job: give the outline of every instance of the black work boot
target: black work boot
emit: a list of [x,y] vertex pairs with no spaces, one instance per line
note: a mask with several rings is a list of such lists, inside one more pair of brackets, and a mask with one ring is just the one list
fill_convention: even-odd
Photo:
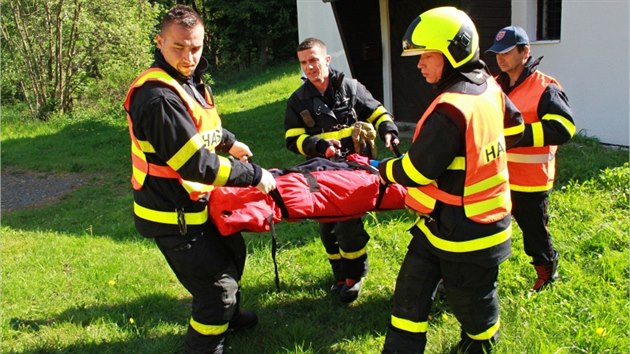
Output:
[[400,353],[419,354],[424,353],[426,344],[426,333],[413,333],[400,331],[390,326],[387,332],[384,344],[384,347],[381,354],[395,354]]
[[252,311],[242,311],[234,315],[234,316],[229,323],[229,330],[234,331],[232,332],[237,332],[245,330],[252,328],[257,325],[258,321],[257,315]]
[[361,292],[362,284],[362,279],[357,280],[353,279],[346,279],[343,285],[340,290],[339,297],[341,302],[346,303],[350,303],[356,300]]
[[558,274],[557,270],[558,264],[558,256],[557,251],[555,258],[550,262],[538,264],[532,263],[533,264],[537,274],[537,278],[533,286],[532,290],[538,292],[544,289],[549,285],[553,285],[554,281],[558,278]]
[[331,287],[330,289],[330,293],[334,296],[339,296],[340,293],[345,283],[345,280],[337,280]]
[[489,341],[477,341],[469,339],[465,340],[461,340],[456,346],[451,349],[449,354],[489,354],[493,352],[493,342]]

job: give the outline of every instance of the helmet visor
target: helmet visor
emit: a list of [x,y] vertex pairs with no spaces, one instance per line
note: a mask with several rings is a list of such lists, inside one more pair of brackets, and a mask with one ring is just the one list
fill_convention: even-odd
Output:
[[401,56],[410,56],[419,55],[423,53],[427,46],[424,46],[413,43],[412,38],[413,34],[421,19],[419,15],[409,26],[403,38],[402,45],[403,52],[402,50]]

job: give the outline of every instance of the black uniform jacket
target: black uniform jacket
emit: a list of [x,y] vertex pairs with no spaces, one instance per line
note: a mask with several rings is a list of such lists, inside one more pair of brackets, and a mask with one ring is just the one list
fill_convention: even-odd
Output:
[[[458,110],[448,104],[439,104],[427,118],[422,128],[407,153],[414,166],[423,176],[437,181],[440,189],[455,195],[463,195],[465,171],[447,169],[456,156],[466,156],[465,151],[465,119]],[[486,236],[505,230],[511,222],[510,214],[498,222],[487,224],[480,224],[468,219],[465,215],[463,207],[450,205],[438,201],[435,208],[426,221],[427,226],[433,234],[454,241],[470,238],[476,236]],[[511,255],[510,241],[491,248],[465,253],[446,252],[435,247],[424,237],[418,234],[419,229],[415,228],[414,235],[419,236],[426,247],[443,258],[451,261],[476,263],[485,266],[495,266]],[[473,83],[461,74],[452,71],[451,77],[437,84],[438,93],[447,92],[455,92],[473,95],[484,93],[488,84],[485,79],[480,83]],[[515,127],[523,124],[522,115],[505,95],[504,128]],[[392,172],[395,180],[402,185],[409,187],[420,186],[407,176],[402,165],[402,160],[394,162]],[[506,148],[513,146],[520,138],[522,133],[506,136]],[[385,164],[381,163],[379,167],[381,176],[386,176],[384,169]]]
[[[149,141],[156,150],[156,154],[147,154],[148,163],[163,165],[178,152],[180,148],[196,134],[197,130],[180,96],[170,88],[157,82],[150,82],[135,90],[131,99],[129,111],[133,124],[133,130],[138,139]],[[144,207],[161,211],[169,211],[182,210],[186,212],[200,212],[207,206],[207,199],[193,201],[177,179],[158,178],[148,175],[141,190],[134,191],[134,201]],[[216,154],[202,148],[197,151],[177,172],[187,180],[208,184],[212,184],[219,169],[219,161]],[[199,102],[205,105],[214,102],[206,102],[203,95],[204,85],[201,81],[201,76],[209,64],[203,58],[192,77],[184,77],[175,69],[166,62],[160,51],[156,49],[154,66],[164,70],[181,84],[187,92],[196,97]],[[246,186],[259,184],[262,174],[261,167],[231,159],[231,171],[226,186]],[[136,227],[143,236],[148,237],[180,234],[179,226],[159,224],[135,216]],[[216,150],[227,152],[236,141],[234,135],[224,129],[222,139]],[[204,225],[188,226],[188,232],[192,233],[207,229]]]
[[[330,82],[323,96],[307,79],[290,97],[287,103],[285,118],[285,131],[292,129],[306,129],[305,134],[310,135],[302,144],[304,154],[308,157],[323,156],[330,143],[324,139],[312,136],[320,133],[338,131],[344,128],[350,127],[357,121],[366,121],[382,104],[372,96],[362,83],[356,82],[356,94],[353,101],[350,97],[350,79],[344,79],[344,74],[340,72],[330,68]],[[391,133],[393,138],[398,136],[398,130],[394,122],[392,120],[382,122],[378,127],[378,133],[382,140],[386,133]],[[301,154],[297,146],[298,136],[286,137],[286,147],[297,154]],[[342,153],[349,153],[354,152],[354,146],[351,138],[342,139]],[[305,110],[309,111],[314,123],[312,127],[308,127],[301,114]],[[352,113],[352,109],[356,114],[356,119]],[[382,108],[385,113],[391,115]]]

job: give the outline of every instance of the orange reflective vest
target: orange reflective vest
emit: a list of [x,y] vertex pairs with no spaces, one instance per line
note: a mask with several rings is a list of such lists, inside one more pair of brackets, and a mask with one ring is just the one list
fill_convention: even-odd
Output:
[[549,84],[561,85],[553,78],[536,70],[512,91],[507,95],[521,112],[525,123],[531,125],[534,139],[534,146],[513,148],[508,150],[508,166],[510,177],[510,188],[515,191],[524,192],[537,192],[550,190],[553,186],[555,175],[555,156],[557,149],[556,145],[543,146],[544,140],[541,120],[537,113],[538,105],[542,95]]
[[449,103],[460,111],[465,118],[466,126],[465,138],[466,142],[466,156],[456,157],[448,168],[455,170],[465,170],[465,178],[463,195],[454,195],[440,189],[435,179],[431,184],[410,188],[406,197],[406,205],[422,214],[430,214],[435,207],[437,201],[456,206],[463,206],[466,217],[478,223],[486,224],[499,221],[509,214],[511,207],[511,202],[509,193],[508,176],[503,129],[504,105],[503,97],[500,87],[491,79],[488,83],[486,92],[481,95],[470,95],[447,92],[440,94],[427,109],[418,123],[413,139],[415,140],[427,118],[439,103]]
[[[134,90],[151,81],[157,81],[171,88],[178,93],[187,108],[189,114],[197,129],[198,133],[188,144],[192,150],[199,146],[203,146],[212,151],[221,141],[222,136],[221,121],[215,107],[212,103],[207,107],[203,107],[195,98],[190,96],[179,83],[163,70],[158,68],[151,68],[142,73],[131,85],[124,105],[126,110],[129,111],[129,105]],[[162,178],[171,178],[178,179],[180,183],[186,190],[192,200],[196,201],[211,191],[214,186],[185,180],[170,165],[158,165],[147,162],[146,154],[156,153],[150,142],[137,139],[133,131],[133,127],[131,118],[128,113],[127,117],[131,142],[132,171],[131,184],[136,191],[141,189],[147,175]],[[214,184],[223,185],[229,176],[229,162],[225,168],[222,162],[222,167]],[[180,166],[186,161],[178,161],[175,155],[169,162]],[[209,92],[205,90],[205,98],[208,103],[212,102]],[[186,145],[183,149],[189,148]]]

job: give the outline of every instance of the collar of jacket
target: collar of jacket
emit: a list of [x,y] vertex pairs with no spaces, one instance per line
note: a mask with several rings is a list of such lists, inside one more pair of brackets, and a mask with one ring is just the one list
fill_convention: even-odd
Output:
[[207,60],[203,57],[200,58],[200,61],[195,70],[192,76],[184,76],[167,62],[161,52],[157,47],[154,53],[154,62],[153,67],[158,67],[164,70],[172,77],[178,81],[178,82],[183,83],[191,81],[193,83],[197,83],[201,82],[201,77],[207,70],[209,66]]
[[477,69],[463,73],[457,70],[453,70],[447,73],[446,77],[442,78],[439,82],[433,85],[435,91],[439,94],[444,92],[473,93],[481,92],[484,87],[487,80],[490,76],[485,69]]
[[529,76],[536,71],[543,57],[543,56],[538,57],[540,58],[534,59],[531,55],[524,65],[524,70],[520,75],[518,79],[512,87],[509,87],[509,77],[507,73],[501,72],[498,77],[498,81],[500,85],[505,88],[509,88],[509,92],[513,88],[519,85]]
[[343,80],[345,76],[341,71],[336,70],[331,67],[329,67],[329,79],[330,77],[329,88],[333,87],[335,91],[339,90],[343,83]]
[[452,67],[449,61],[445,60],[442,78],[437,83],[433,85],[434,89],[439,93],[446,91],[450,91],[451,87],[462,81],[471,83],[477,85],[483,85],[491,75],[485,63],[479,59],[479,52],[477,51],[472,59],[465,64],[457,68]]
[[[331,92],[331,86],[338,90],[342,83],[345,75],[340,71],[336,70],[329,66],[329,84],[324,93],[324,97]],[[304,82],[306,92],[308,97],[318,97],[322,96],[318,90],[306,77],[301,77]]]

